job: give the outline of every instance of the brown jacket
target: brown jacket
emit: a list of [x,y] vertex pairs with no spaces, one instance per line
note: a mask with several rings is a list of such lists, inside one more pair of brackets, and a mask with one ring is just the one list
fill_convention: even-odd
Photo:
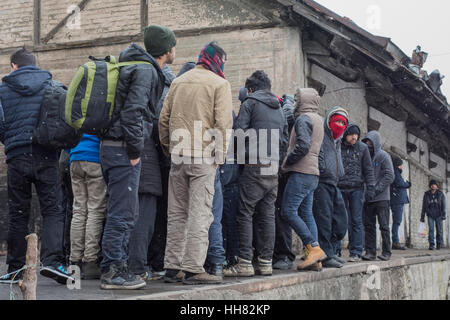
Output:
[[[189,158],[215,157],[217,165],[224,163],[228,145],[227,132],[230,137],[233,123],[232,114],[232,102],[231,87],[228,81],[201,66],[196,67],[173,81],[164,103],[159,120],[159,133],[162,148],[166,155],[173,154]],[[221,134],[221,138],[203,139],[205,132],[212,129]],[[182,130],[190,134],[191,140],[189,145]],[[215,150],[211,146],[215,140]]]
[[283,164],[282,168],[284,172],[295,172],[319,176],[320,174],[318,160],[319,155],[324,135],[323,119],[318,113],[320,97],[316,90],[308,88],[297,91],[297,101],[295,109],[295,123],[290,136],[288,152]]

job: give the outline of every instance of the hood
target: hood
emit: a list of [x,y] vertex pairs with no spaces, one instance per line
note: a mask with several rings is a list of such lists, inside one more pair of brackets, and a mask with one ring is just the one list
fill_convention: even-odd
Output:
[[329,126],[329,122],[331,118],[334,114],[340,114],[346,117],[348,122],[349,117],[348,112],[343,108],[339,106],[336,106],[332,108],[326,113],[326,115],[324,119],[324,125],[325,133],[329,135],[331,137],[333,136],[331,130]]
[[119,61],[121,62],[134,61],[145,61],[150,63],[154,66],[158,73],[162,75],[163,73],[159,65],[153,56],[152,56],[144,49],[138,45],[134,43],[131,43],[130,46],[123,51],[122,52],[119,57]]
[[381,136],[378,131],[371,131],[366,135],[362,141],[368,140],[372,141],[374,148],[374,153],[376,154],[381,150],[382,142]]
[[184,64],[177,75],[177,77],[179,77],[185,73],[195,68],[196,67],[196,63],[194,62],[188,62]]
[[282,101],[283,105],[286,104],[290,104],[294,105],[295,104],[295,100],[294,95],[285,94],[284,96],[283,94]]
[[256,100],[265,104],[271,108],[274,109],[278,109],[281,107],[280,104],[278,97],[269,91],[263,90],[259,90],[255,92],[251,94],[250,93],[246,99],[246,100],[251,99]]
[[356,123],[350,122],[347,127],[343,135],[343,139],[344,138],[350,133],[348,133],[352,128],[356,128],[358,132],[358,141],[360,140],[361,136],[361,131],[359,127]]
[[295,106],[295,119],[302,114],[309,112],[317,113],[319,109],[320,96],[316,90],[312,88],[306,88],[302,89],[298,89],[296,93],[297,102]]
[[9,87],[12,90],[18,93],[23,96],[30,96],[34,95],[38,92],[50,82],[52,78],[51,72],[41,70],[37,67],[33,66],[26,66],[20,68],[17,70],[6,76],[2,78],[3,83]]
[[175,75],[167,64],[166,64],[163,69],[162,71],[165,77],[165,84],[166,86],[170,86],[173,81],[176,77]]

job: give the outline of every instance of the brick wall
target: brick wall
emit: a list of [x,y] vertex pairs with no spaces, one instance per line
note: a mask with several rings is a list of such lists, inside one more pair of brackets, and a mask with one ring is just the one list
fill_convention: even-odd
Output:
[[33,45],[33,0],[2,0],[0,7],[0,48],[13,47],[19,47],[25,45]]
[[[49,43],[61,43],[84,40],[88,40],[116,36],[137,34],[141,31],[140,12],[140,0],[110,0],[106,1],[98,0],[91,0],[75,19],[64,26]],[[70,7],[79,2],[71,0],[41,0],[41,38],[45,37],[72,9]]]
[[279,16],[278,7],[274,1],[266,0],[258,0],[256,5],[255,1],[233,1],[211,0],[155,0],[149,2],[149,23],[165,25],[174,30],[178,30],[217,27],[223,26],[244,25],[266,23],[270,21],[270,15]]

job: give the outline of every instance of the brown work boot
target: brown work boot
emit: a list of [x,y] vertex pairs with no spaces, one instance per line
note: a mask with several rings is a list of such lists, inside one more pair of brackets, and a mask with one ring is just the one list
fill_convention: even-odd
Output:
[[251,261],[239,258],[238,257],[238,262],[236,265],[232,266],[231,267],[224,270],[224,276],[227,277],[251,277],[255,275],[255,272]]
[[320,248],[320,246],[313,247],[311,246],[313,245],[309,244],[307,245],[308,255],[305,261],[297,267],[297,270],[304,270],[309,267],[318,262],[320,262],[327,258],[327,256],[324,251]]
[[203,273],[195,274],[189,277],[185,276],[183,280],[183,284],[189,285],[208,284],[218,284],[222,283],[223,279],[222,277],[218,276],[212,275],[206,272]]
[[255,274],[259,275],[268,276],[272,275],[273,270],[272,269],[272,260],[265,260],[258,257],[257,262],[254,269],[255,270]]
[[322,263],[320,262],[318,262],[314,264],[309,267],[306,267],[308,268],[301,270],[304,271],[312,271],[321,272],[323,268]]

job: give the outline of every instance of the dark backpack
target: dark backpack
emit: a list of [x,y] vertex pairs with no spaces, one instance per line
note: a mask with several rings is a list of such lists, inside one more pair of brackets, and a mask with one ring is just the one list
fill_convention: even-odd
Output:
[[67,89],[64,85],[55,81],[51,81],[50,85],[46,88],[40,108],[39,119],[33,133],[33,142],[48,147],[55,149],[64,149],[76,147],[82,138],[82,133],[68,125],[65,121],[65,104]]

